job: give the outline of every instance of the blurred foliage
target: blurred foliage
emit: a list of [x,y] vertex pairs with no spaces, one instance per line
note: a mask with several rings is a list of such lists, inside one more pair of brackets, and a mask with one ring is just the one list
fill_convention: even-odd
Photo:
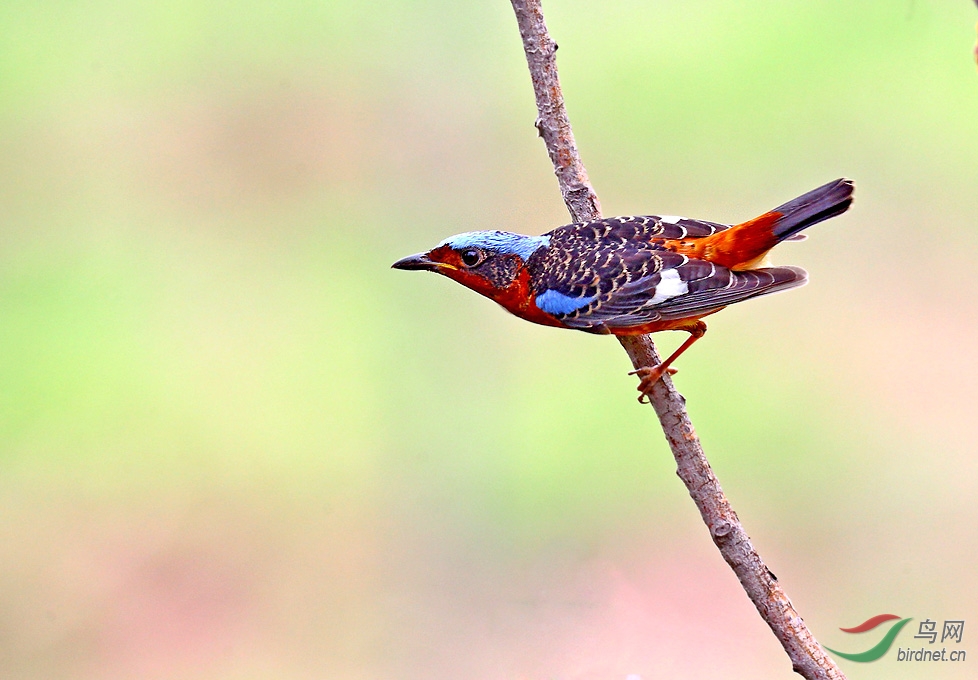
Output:
[[[637,405],[626,357],[613,340],[528,325],[446,280],[388,270],[390,263],[456,232],[491,227],[538,234],[566,221],[544,149],[535,135],[532,93],[509,3],[410,2],[32,3],[10,0],[0,7],[0,521],[4,568],[0,602],[0,673],[4,678],[245,677],[751,677],[788,674],[781,654],[722,565],[682,488],[652,414]],[[971,58],[973,10],[968,3],[560,2],[546,6],[575,133],[606,213],[682,213],[722,221],[741,221],[839,175],[857,180],[856,208],[778,255],[811,271],[810,287],[726,310],[679,366],[678,382],[719,476],[760,549],[825,644],[845,648],[835,629],[893,609],[902,616],[975,619],[977,383],[975,258],[978,253],[978,81]],[[857,677],[923,677],[884,659]],[[934,677],[966,677],[945,663]]]

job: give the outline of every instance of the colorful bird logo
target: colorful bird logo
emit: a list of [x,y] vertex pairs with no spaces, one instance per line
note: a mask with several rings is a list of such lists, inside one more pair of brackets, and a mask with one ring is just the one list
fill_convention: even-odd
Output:
[[[865,652],[859,653],[844,653],[825,647],[828,651],[842,658],[859,662],[870,662],[878,660],[890,649],[895,638],[900,631],[912,618],[905,618],[894,624],[877,644]],[[880,614],[869,619],[863,623],[853,628],[840,628],[844,633],[862,633],[873,629],[888,621],[900,619],[898,615],[888,614]]]
[[839,178],[751,220],[734,226],[675,216],[625,216],[563,226],[537,237],[501,231],[475,231],[452,236],[426,252],[404,258],[393,264],[395,269],[436,271],[493,300],[512,313],[534,323],[602,334],[629,335],[681,329],[691,336],[660,365],[635,371],[640,377],[640,402],[680,355],[707,331],[702,318],[743,300],[803,285],[808,274],[798,267],[773,267],[767,261],[768,251],[784,240],[803,239],[802,230],[847,211],[852,202],[853,182]]

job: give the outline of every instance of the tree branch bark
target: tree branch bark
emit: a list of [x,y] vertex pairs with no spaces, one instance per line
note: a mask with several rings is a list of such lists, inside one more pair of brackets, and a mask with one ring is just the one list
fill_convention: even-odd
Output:
[[[733,570],[757,610],[782,644],[792,663],[793,670],[809,680],[823,679],[846,680],[843,674],[810,632],[773,573],[766,566],[756,551],[713,473],[685,407],[685,400],[674,387],[669,376],[664,376],[653,388],[650,399],[677,463],[677,473],[686,486],[723,557]],[[591,185],[577,149],[559,83],[555,55],[558,47],[550,37],[544,21],[540,0],[510,0],[516,14],[536,98],[538,117],[535,124],[550,156],[565,203],[574,222],[601,219],[600,203]],[[636,369],[656,365],[661,361],[650,336],[623,336],[618,338]]]

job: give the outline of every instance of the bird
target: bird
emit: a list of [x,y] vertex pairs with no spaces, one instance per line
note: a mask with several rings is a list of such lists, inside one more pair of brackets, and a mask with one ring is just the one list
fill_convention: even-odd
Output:
[[781,241],[805,239],[803,230],[847,211],[853,200],[854,182],[841,177],[745,222],[731,225],[671,215],[620,216],[564,225],[537,237],[497,230],[464,232],[447,238],[428,251],[399,259],[392,269],[429,271],[439,273],[493,300],[517,317],[542,325],[619,336],[678,330],[690,335],[666,360],[655,366],[639,368],[629,374],[639,376],[639,402],[643,401],[663,374],[675,372],[671,364],[708,330],[703,318],[740,301],[805,285],[809,275],[799,267],[770,265],[768,252]]

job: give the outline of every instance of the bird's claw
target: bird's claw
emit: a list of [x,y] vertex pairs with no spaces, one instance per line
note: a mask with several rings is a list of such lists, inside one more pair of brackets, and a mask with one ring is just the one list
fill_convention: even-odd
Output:
[[647,399],[653,387],[661,378],[663,374],[673,375],[677,373],[677,369],[670,367],[663,368],[661,364],[653,367],[643,367],[630,372],[629,375],[638,375],[641,379],[637,388],[640,393],[638,399],[639,403],[647,403]]

